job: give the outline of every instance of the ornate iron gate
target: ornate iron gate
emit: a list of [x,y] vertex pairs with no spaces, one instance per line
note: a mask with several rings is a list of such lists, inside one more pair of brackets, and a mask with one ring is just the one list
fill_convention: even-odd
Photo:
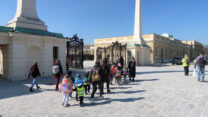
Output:
[[79,39],[77,35],[75,35],[71,38],[69,38],[69,41],[67,43],[67,59],[66,66],[67,64],[67,69],[68,71],[70,67],[71,68],[83,69],[83,62],[84,58],[83,53],[83,48],[84,44],[83,39]]
[[126,64],[126,51],[127,47],[126,47],[127,45],[125,44],[123,45],[117,41],[116,42],[112,42],[112,45],[111,45],[107,47],[102,48],[100,47],[97,48],[96,52],[97,58],[96,56],[97,60],[99,60],[100,61],[105,58],[110,62],[116,62],[121,56],[124,57],[125,62]]

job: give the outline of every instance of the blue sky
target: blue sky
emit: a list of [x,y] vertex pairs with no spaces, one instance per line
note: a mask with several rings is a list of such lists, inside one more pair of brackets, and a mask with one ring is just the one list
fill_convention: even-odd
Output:
[[[135,0],[37,0],[37,8],[39,17],[44,21],[45,21],[48,26],[49,31],[54,32],[63,33],[65,36],[70,37],[75,34],[78,34],[79,37],[84,39],[86,44],[92,44],[95,38],[100,38],[120,36],[128,36],[133,35],[134,23],[134,4]],[[168,33],[174,35],[175,38],[182,40],[190,40],[194,39],[208,45],[208,10],[207,3],[208,5],[208,0],[142,0],[142,16],[143,34],[155,33],[157,34]],[[16,6],[17,0],[0,0],[0,25],[4,26],[14,17],[16,10]]]

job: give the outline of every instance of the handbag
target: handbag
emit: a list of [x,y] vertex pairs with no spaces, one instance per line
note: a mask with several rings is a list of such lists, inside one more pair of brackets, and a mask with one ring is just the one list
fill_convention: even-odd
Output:
[[196,69],[194,68],[192,76],[195,77],[196,77]]

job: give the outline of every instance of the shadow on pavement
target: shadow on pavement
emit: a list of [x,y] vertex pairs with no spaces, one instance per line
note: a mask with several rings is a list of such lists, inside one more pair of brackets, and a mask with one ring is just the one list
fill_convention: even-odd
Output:
[[128,89],[133,87],[123,87],[119,86],[121,87],[117,86],[119,87],[111,87],[111,89]]
[[15,97],[17,96],[30,95],[42,92],[42,90],[36,90],[36,86],[34,86],[34,92],[29,92],[29,87],[24,84],[31,84],[32,82],[32,80],[16,81],[15,82],[9,81],[5,81],[7,80],[0,82],[0,99]]
[[110,94],[117,94],[121,93],[128,94],[138,93],[145,92],[145,90],[139,90],[137,91],[122,91],[114,92],[110,92]]
[[109,104],[112,102],[121,102],[125,103],[128,102],[132,102],[145,99],[144,97],[140,97],[136,98],[132,98],[120,99],[111,99],[109,98],[99,99],[104,101],[100,102],[96,102],[97,100],[94,101],[94,103],[85,103],[84,106],[95,106]]
[[139,82],[152,81],[156,81],[160,79],[143,79],[141,80],[135,80],[135,82]]
[[146,74],[150,74],[163,73],[168,73],[181,72],[185,72],[182,70],[178,71],[180,70],[176,71],[157,71],[143,72],[136,72],[137,75]]

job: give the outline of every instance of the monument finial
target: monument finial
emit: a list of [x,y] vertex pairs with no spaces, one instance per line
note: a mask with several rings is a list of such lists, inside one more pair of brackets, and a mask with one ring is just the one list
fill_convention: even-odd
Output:
[[40,20],[37,14],[36,5],[36,0],[17,0],[17,9],[15,17],[6,25],[9,27],[16,27],[27,28],[41,30],[47,30],[47,27],[44,22]]

